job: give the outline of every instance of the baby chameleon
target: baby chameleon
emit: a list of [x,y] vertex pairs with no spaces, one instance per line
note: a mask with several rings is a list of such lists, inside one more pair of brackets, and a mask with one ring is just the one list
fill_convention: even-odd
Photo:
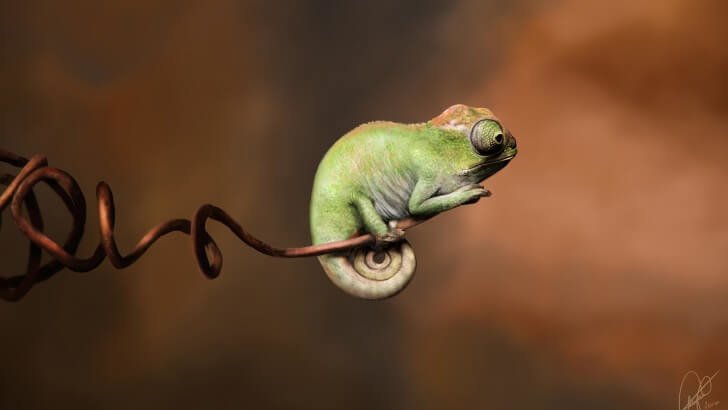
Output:
[[376,237],[375,249],[358,249],[319,256],[319,260],[330,279],[340,288],[353,296],[369,299],[380,299],[395,295],[407,286],[415,272],[415,255],[409,243],[402,238],[404,232],[396,227],[396,221],[407,217],[426,218],[459,206],[476,202],[489,194],[479,183],[506,166],[517,153],[516,140],[488,109],[455,104],[430,121],[414,124],[403,124],[391,122],[373,122],[361,125],[339,139],[329,150],[321,161],[315,176],[310,207],[310,221],[313,244],[318,244],[347,239],[362,233],[370,233]]

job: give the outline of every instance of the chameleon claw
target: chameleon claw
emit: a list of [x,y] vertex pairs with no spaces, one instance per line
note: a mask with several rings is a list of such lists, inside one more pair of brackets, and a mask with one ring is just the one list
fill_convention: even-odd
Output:
[[486,197],[490,197],[492,194],[492,192],[480,186],[479,188],[475,188],[475,190],[479,193],[475,196],[471,199],[463,203],[465,205],[473,204],[477,203],[480,199],[481,198]]

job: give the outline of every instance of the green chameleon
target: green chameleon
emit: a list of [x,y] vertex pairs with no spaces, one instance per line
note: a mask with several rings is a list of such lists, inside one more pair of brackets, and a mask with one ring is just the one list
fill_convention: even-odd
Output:
[[415,255],[409,243],[403,239],[404,231],[396,227],[396,222],[406,217],[427,218],[464,204],[474,203],[491,194],[479,183],[506,166],[517,152],[515,139],[487,109],[455,104],[433,119],[423,123],[407,124],[379,121],[361,125],[340,138],[326,153],[317,170],[312,191],[310,210],[310,221],[313,244],[319,244],[347,239],[362,233],[370,233],[376,237],[375,247],[319,256],[319,261],[334,284],[353,296],[369,299],[379,299],[393,296],[406,287],[415,272]]

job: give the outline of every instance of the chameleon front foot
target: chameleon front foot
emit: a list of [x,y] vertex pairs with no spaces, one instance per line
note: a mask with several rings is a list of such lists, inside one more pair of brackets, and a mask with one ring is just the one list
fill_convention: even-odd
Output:
[[493,193],[479,184],[470,184],[460,188],[455,192],[463,192],[471,198],[462,203],[463,205],[474,204],[478,202],[481,198],[486,197],[490,197]]

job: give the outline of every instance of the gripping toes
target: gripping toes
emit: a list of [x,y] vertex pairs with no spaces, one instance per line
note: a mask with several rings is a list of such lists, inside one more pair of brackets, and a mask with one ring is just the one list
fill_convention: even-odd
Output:
[[376,246],[380,247],[384,245],[400,241],[404,237],[405,233],[404,229],[397,228],[397,221],[390,221],[388,224],[388,230],[386,233],[375,235],[376,241],[375,247]]
[[487,197],[491,196],[491,192],[481,186],[476,184],[465,186],[463,191],[467,198],[463,204],[471,204],[476,203],[479,199],[483,197]]

